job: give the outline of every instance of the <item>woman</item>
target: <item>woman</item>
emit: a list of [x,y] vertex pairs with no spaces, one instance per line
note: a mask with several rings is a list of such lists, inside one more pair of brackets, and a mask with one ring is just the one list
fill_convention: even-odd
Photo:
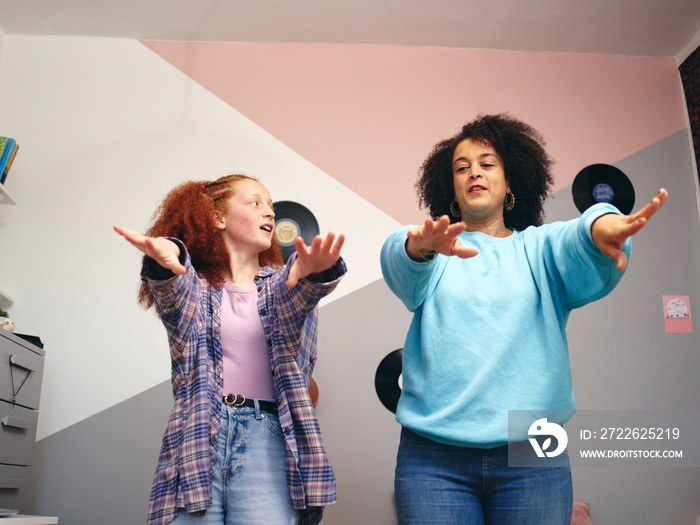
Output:
[[114,229],[144,254],[140,300],[145,307],[155,306],[168,334],[171,355],[174,404],[164,438],[152,489],[148,525],[304,524],[319,523],[324,506],[336,503],[335,478],[324,449],[308,388],[316,359],[317,303],[335,288],[347,268],[339,255],[345,236],[317,236],[308,248],[300,237],[295,240],[296,251],[284,267],[280,250],[273,239],[274,211],[268,190],[254,178],[233,174],[211,182],[187,182],[174,189],[164,200],[146,236],[120,227]]
[[[641,211],[626,217],[610,204],[595,204],[576,220],[542,225],[543,203],[552,183],[551,162],[535,129],[507,115],[486,115],[464,126],[459,134],[436,145],[422,167],[417,187],[421,205],[429,209],[431,217],[421,227],[403,227],[386,239],[381,256],[383,275],[390,288],[414,314],[403,350],[403,389],[395,417],[403,427],[396,468],[395,493],[399,524],[569,524],[572,507],[572,488],[568,457],[563,456],[565,468],[508,468],[508,411],[575,410],[565,328],[570,311],[607,295],[619,281],[627,264],[631,239],[666,200],[664,189]],[[517,440],[527,440],[527,430]]]

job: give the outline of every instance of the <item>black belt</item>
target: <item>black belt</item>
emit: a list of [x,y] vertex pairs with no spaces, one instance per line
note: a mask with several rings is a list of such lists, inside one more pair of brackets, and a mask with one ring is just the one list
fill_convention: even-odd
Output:
[[[246,398],[244,395],[238,394],[229,394],[223,397],[223,401],[227,404],[236,407],[246,406],[247,407],[255,407],[255,400]],[[271,401],[257,400],[260,410],[277,415],[278,413],[277,402]]]

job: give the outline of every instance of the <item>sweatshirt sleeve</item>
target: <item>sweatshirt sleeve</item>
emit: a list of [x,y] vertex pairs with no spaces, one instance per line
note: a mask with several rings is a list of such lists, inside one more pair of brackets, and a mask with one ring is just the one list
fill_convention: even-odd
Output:
[[444,261],[445,257],[439,254],[436,258],[429,262],[415,261],[408,256],[405,246],[408,238],[406,233],[414,226],[404,226],[396,231],[387,238],[381,250],[380,259],[382,273],[386,283],[392,291],[404,304],[409,311],[415,312],[428,295],[432,286],[433,278],[440,269],[444,267]]
[[[549,224],[542,228],[543,236],[541,245],[542,255],[548,278],[560,291],[562,305],[569,309],[577,308],[599,299],[610,293],[620,281],[625,272],[617,270],[615,261],[602,253],[593,241],[592,232],[593,223],[602,216],[610,213],[621,214],[618,209],[609,204],[596,204],[585,211],[580,218],[565,222]],[[631,251],[631,237],[624,244],[622,249],[629,259]]]

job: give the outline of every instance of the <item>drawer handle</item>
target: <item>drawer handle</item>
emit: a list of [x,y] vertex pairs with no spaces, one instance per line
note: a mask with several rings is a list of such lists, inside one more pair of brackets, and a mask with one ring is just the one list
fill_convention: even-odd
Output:
[[[9,356],[10,367],[10,371],[12,386],[12,397],[11,401],[14,406],[17,396],[24,385],[29,378],[33,371],[31,367],[31,363],[27,360],[13,354]],[[19,368],[23,368],[27,371],[23,381],[17,388],[15,384],[14,370],[13,365]]]
[[31,422],[27,420],[19,418],[6,415],[2,418],[1,422],[3,426],[13,427],[15,428],[26,429],[30,428]]
[[14,354],[10,356],[10,363],[18,367],[23,368],[33,373],[33,370],[32,364],[29,360],[25,359],[20,356]]

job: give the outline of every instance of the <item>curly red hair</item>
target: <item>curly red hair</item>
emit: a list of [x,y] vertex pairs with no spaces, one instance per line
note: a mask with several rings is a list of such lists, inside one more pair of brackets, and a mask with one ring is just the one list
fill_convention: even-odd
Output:
[[[213,286],[221,286],[226,275],[230,270],[229,254],[224,242],[221,230],[216,228],[214,220],[215,212],[226,215],[229,199],[234,193],[236,183],[243,180],[258,180],[245,175],[231,174],[212,181],[188,181],[174,188],[163,200],[154,213],[151,226],[145,234],[152,237],[173,237],[183,241],[190,255],[192,264],[196,271]],[[259,263],[262,267],[266,266],[281,267],[284,261],[280,248],[273,238],[271,247],[259,254]],[[154,300],[147,283],[142,281],[138,297],[139,303],[146,308],[153,306]]]

